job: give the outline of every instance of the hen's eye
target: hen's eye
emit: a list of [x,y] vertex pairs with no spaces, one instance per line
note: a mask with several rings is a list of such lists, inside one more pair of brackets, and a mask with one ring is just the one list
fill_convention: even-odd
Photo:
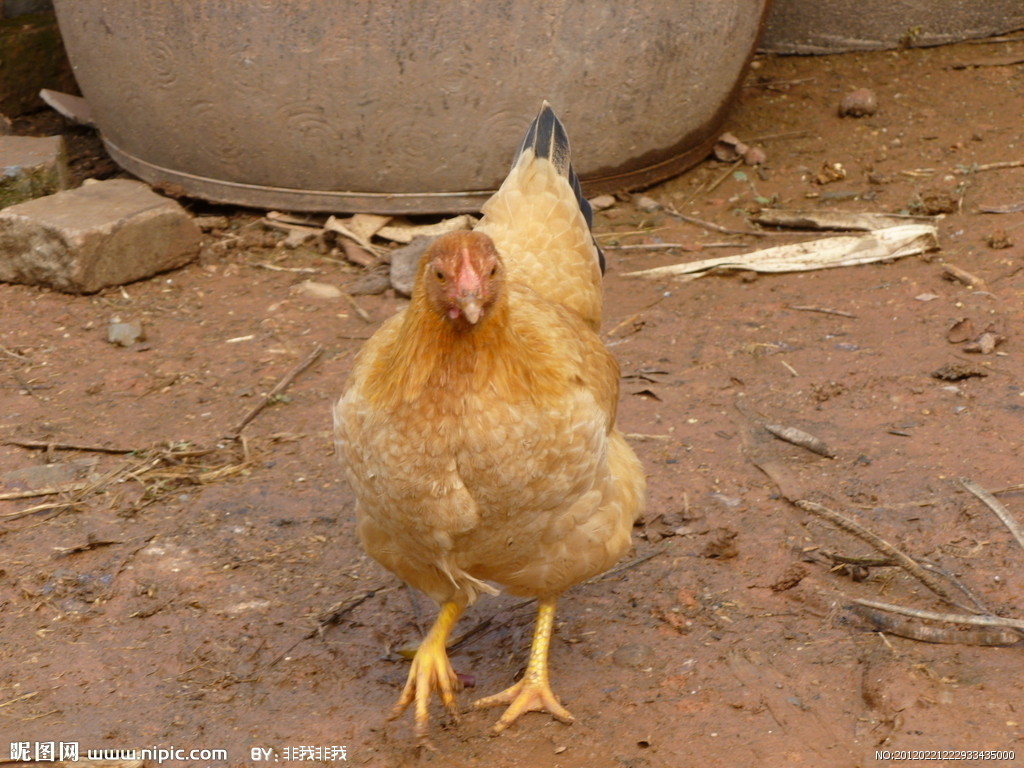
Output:
[[438,269],[435,273],[436,278],[441,282],[444,282],[446,278],[444,272]]
[[497,265],[493,266],[492,267],[489,274],[490,277],[494,277],[496,275],[497,271]]

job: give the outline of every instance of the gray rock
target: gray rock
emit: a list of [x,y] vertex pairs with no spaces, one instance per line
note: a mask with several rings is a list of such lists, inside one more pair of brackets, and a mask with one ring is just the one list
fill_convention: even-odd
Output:
[[127,347],[145,339],[145,332],[143,326],[138,322],[124,322],[113,320],[108,324],[107,335],[107,341],[116,345]]
[[656,655],[652,647],[644,644],[634,643],[623,645],[616,649],[612,656],[612,660],[615,665],[621,667],[642,669],[651,667],[656,659]]
[[435,238],[422,236],[417,236],[407,245],[391,251],[390,256],[390,284],[400,294],[407,297],[411,294],[421,255]]
[[0,281],[42,285],[73,293],[92,293],[107,287],[127,283],[184,265],[196,258],[200,243],[200,232],[186,211],[176,202],[158,195],[142,182],[116,179],[86,184],[80,188],[21,203],[0,211]]
[[348,293],[353,296],[360,295],[376,295],[381,294],[386,291],[390,284],[387,265],[379,265],[377,268],[367,271],[353,282],[347,286]]

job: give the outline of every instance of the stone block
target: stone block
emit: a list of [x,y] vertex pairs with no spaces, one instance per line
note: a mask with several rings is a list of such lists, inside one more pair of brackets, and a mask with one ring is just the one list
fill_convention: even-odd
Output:
[[184,265],[196,257],[200,243],[200,231],[186,211],[176,202],[155,193],[144,183],[123,179],[87,183],[79,188],[36,199],[0,210],[0,281],[42,285],[73,293],[92,293],[107,287],[127,283]]
[[35,137],[0,135],[0,209],[22,202],[66,189],[68,185],[68,172],[64,142],[62,136]]

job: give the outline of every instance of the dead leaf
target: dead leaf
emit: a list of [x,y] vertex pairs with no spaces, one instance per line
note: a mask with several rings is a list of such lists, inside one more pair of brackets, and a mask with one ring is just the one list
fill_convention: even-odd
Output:
[[343,239],[342,244],[346,259],[350,262],[362,267],[367,268],[373,267],[378,263],[378,259],[371,253],[364,248],[348,239]]
[[769,587],[771,591],[777,593],[791,589],[799,584],[809,573],[808,568],[803,564],[799,562],[794,562],[789,564],[783,572]]
[[814,177],[814,182],[820,185],[824,185],[845,179],[847,175],[846,171],[841,163],[832,163],[824,162],[821,167]]
[[958,362],[946,364],[931,373],[931,377],[944,381],[955,382],[974,377],[984,377],[988,376],[988,372],[977,366],[967,363]]
[[371,252],[375,249],[371,242],[372,237],[376,234],[390,221],[391,217],[368,214],[357,214],[347,219],[340,219],[334,216],[329,217],[324,226],[326,230],[334,232],[354,241]]
[[629,273],[625,276],[656,278],[668,276],[680,276],[684,279],[694,279],[715,270],[749,270],[768,273],[812,270],[864,264],[922,253],[938,248],[937,227],[929,224],[910,224],[871,231],[865,235],[832,237],[797,244],[773,247],[735,256],[722,257],[672,265]]
[[713,559],[730,559],[737,556],[739,552],[736,540],[739,532],[726,528],[714,528],[709,533],[710,537],[701,551],[701,557]]
[[821,439],[805,431],[789,426],[770,424],[764,424],[764,428],[770,433],[776,437],[797,446],[802,447],[816,454],[829,458],[834,458],[835,454]]
[[723,162],[734,162],[742,158],[749,149],[749,146],[739,140],[736,136],[728,132],[721,135],[714,146],[712,152],[716,159]]
[[974,337],[975,333],[972,321],[968,318],[962,318],[954,322],[949,329],[946,336],[948,342],[957,344],[963,343]]
[[652,399],[661,402],[662,398],[650,389],[645,389],[635,392],[631,393],[634,395]]
[[423,225],[415,225],[403,220],[397,220],[382,228],[377,232],[378,236],[391,241],[409,244],[416,236],[434,237],[452,231],[471,229],[476,223],[476,219],[468,214],[464,214],[441,221],[435,224]]
[[370,238],[374,235],[390,221],[392,217],[379,215],[359,213],[353,216],[346,222],[348,229],[354,233],[360,243],[369,242]]

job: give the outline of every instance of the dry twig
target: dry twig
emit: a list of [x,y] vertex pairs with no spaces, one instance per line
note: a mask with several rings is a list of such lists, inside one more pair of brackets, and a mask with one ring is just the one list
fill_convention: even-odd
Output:
[[[986,627],[979,629],[967,629],[956,627],[930,626],[917,623],[908,617],[887,615],[884,611],[861,604],[851,605],[849,609],[867,621],[878,631],[924,642],[947,644],[960,644],[995,647],[1018,646],[1024,643],[1017,631],[1000,627]],[[911,609],[900,609],[902,613]]]
[[373,319],[368,312],[359,305],[351,294],[345,293],[344,296],[353,309],[360,318],[360,319],[369,324],[373,324]]
[[692,245],[681,243],[644,243],[640,244],[601,245],[602,250],[658,250],[681,249],[692,251],[699,250]]
[[943,622],[981,626],[1010,628],[1024,631],[1024,620],[988,615],[952,614],[911,608],[875,601],[863,599],[853,599],[853,603],[874,609],[921,619]]
[[748,229],[743,230],[726,227],[694,217],[683,214],[671,206],[666,206],[665,211],[672,217],[691,224],[713,231],[726,234],[765,237],[773,235],[781,235],[792,236],[788,233],[778,233]]
[[857,316],[851,313],[835,309],[811,306],[799,305],[788,305],[788,308],[795,310],[821,313],[839,316],[849,318],[856,318]]
[[940,582],[912,558],[891,544],[851,519],[820,504],[804,499],[800,499],[793,502],[797,506],[830,522],[837,527],[869,544],[880,552],[894,560],[896,564],[946,602],[963,610],[978,613],[977,609],[965,605],[950,594]]
[[285,375],[264,398],[246,414],[236,427],[229,432],[227,436],[231,438],[237,438],[245,427],[254,419],[279,395],[290,385],[295,378],[309,367],[319,358],[323,351],[323,347],[318,344],[311,353]]
[[337,603],[317,616],[317,625],[296,641],[268,663],[267,667],[271,667],[276,665],[301,643],[322,634],[327,627],[339,623],[349,613],[363,603],[379,594],[383,594],[398,588],[398,586],[384,587],[380,586],[356,595],[351,596]]
[[1019,160],[1015,161],[1006,161],[983,164],[974,164],[957,170],[960,175],[967,175],[981,171],[997,170],[1004,169],[1015,168],[1024,166],[1024,160]]
[[86,487],[87,483],[74,483],[69,485],[59,486],[54,486],[21,491],[8,492],[0,494],[0,500],[13,500],[27,498],[31,498],[75,492]]
[[24,440],[7,440],[4,444],[30,449],[39,449],[48,451],[55,450],[94,452],[113,454],[127,454],[137,452],[135,448],[113,448],[102,446],[44,441]]
[[31,361],[31,358],[17,353],[12,351],[1,345],[0,346],[0,351],[10,356],[23,361]]
[[984,280],[961,268],[953,264],[947,263],[942,266],[943,275],[952,280],[955,280],[966,286],[983,289],[987,286]]
[[732,175],[735,169],[742,163],[742,159],[738,159],[730,164],[725,172],[715,179],[712,183],[699,187],[689,196],[685,202],[687,203],[702,195],[708,195],[724,182],[728,178]]
[[964,488],[973,494],[994,512],[1007,527],[1021,546],[1024,547],[1024,529],[1003,504],[984,488],[967,478],[961,478],[960,481]]
[[135,449],[130,452],[137,455],[137,460],[122,462],[108,472],[87,482],[26,492],[7,493],[6,498],[25,498],[42,495],[56,495],[64,497],[16,511],[0,515],[0,519],[13,520],[44,511],[67,509],[82,504],[90,495],[103,493],[111,484],[131,480],[138,482],[145,489],[141,499],[132,506],[135,511],[150,503],[162,493],[181,484],[205,484],[237,474],[252,465],[246,442],[242,437],[243,460],[215,466],[196,464],[194,459],[214,453],[216,449],[197,449],[185,444],[172,444],[144,449]]

